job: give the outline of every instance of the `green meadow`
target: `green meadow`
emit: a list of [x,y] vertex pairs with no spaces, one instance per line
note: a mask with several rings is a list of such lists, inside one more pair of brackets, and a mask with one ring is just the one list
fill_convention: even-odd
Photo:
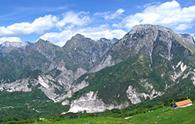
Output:
[[97,116],[91,117],[90,116],[73,118],[55,118],[51,119],[47,118],[41,118],[32,120],[9,122],[6,123],[9,124],[25,123],[38,124],[195,124],[195,105],[192,106],[184,108],[174,109],[170,107],[164,107],[153,110],[149,110],[149,111],[134,115],[130,116],[122,117],[114,117],[116,116],[109,113],[110,114],[101,115],[101,114]]

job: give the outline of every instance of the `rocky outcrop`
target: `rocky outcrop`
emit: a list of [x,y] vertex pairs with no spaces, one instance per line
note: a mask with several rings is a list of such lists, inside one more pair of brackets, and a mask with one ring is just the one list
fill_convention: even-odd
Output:
[[[69,112],[86,112],[90,113],[101,112],[116,108],[123,108],[133,104],[137,104],[146,100],[151,100],[166,94],[167,90],[174,87],[185,79],[192,81],[192,85],[195,86],[194,55],[195,51],[194,40],[190,35],[176,33],[170,29],[162,26],[154,25],[139,25],[132,28],[132,30],[119,40],[116,39],[110,40],[103,38],[97,41],[87,38],[82,35],[78,34],[71,38],[62,48],[54,45],[48,41],[40,40],[33,44],[12,44],[6,43],[0,45],[0,75],[1,79],[0,87],[0,91],[15,92],[32,92],[34,89],[42,91],[48,98],[55,102],[61,102],[62,106],[70,106]],[[111,68],[104,69],[109,66]],[[108,94],[111,96],[106,96]]]
[[72,101],[70,105],[70,108],[68,112],[76,113],[80,112],[95,113],[100,112],[104,112],[105,110],[120,109],[127,107],[130,104],[126,103],[120,105],[106,104],[102,101],[102,100],[98,98],[97,93],[99,92],[95,92],[91,91],[90,92],[85,94],[79,98],[75,100]]
[[25,80],[18,80],[11,83],[1,83],[0,86],[0,91],[16,92],[22,91],[23,92],[31,92],[32,90],[30,87],[29,83],[27,82],[30,80],[27,79],[23,79]]
[[92,68],[90,72],[95,72],[99,71],[104,68],[114,65],[115,63],[116,62],[112,61],[112,56],[108,55],[106,59],[105,57],[105,61],[104,59],[100,64],[97,65],[93,68]]
[[145,83],[144,87],[142,88],[145,88],[147,92],[148,93],[141,92],[141,93],[136,90],[135,88],[130,85],[127,90],[126,92],[127,94],[128,99],[129,99],[132,104],[136,104],[140,103],[145,100],[148,99],[152,100],[153,99],[155,98],[163,95],[163,93],[159,91],[156,91],[152,85],[148,83]]
[[[189,55],[195,53],[195,47],[193,44],[194,40],[190,36],[186,36],[182,35],[176,33],[170,29],[162,26],[155,25],[151,25],[147,24],[148,25],[138,25],[133,27],[132,30],[116,43],[113,46],[108,52],[97,66],[98,70],[103,69],[101,68],[111,66],[129,58],[135,57],[136,56],[142,54],[149,57],[151,62],[151,64],[156,64],[156,62],[160,63],[159,62],[163,59],[170,61],[174,60],[172,59],[184,58],[184,57]],[[107,63],[108,58],[112,58],[112,63],[114,64],[104,64]],[[154,61],[154,60],[158,60],[158,61]]]
[[70,107],[69,112],[77,113],[78,112],[82,112],[86,111],[87,113],[102,112],[106,110],[106,107],[102,100],[98,99],[97,97],[97,93],[91,92],[88,93],[80,97],[79,99],[72,101]]

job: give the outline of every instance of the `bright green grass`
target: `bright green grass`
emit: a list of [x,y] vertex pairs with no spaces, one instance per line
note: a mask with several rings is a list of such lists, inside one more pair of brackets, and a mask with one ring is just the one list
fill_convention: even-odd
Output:
[[40,123],[41,122],[35,122],[32,124],[128,124],[130,123],[126,120],[121,118],[105,117],[87,117],[87,118],[71,119],[63,120],[54,122],[52,121],[46,120]]
[[130,124],[195,124],[195,105],[192,106],[184,108],[177,109],[169,108],[164,108],[149,112],[142,114],[136,115],[129,119]]
[[149,111],[145,113],[139,114],[133,116],[129,116],[128,119],[111,117],[108,117],[108,115],[104,117],[103,116],[99,117],[83,117],[75,119],[60,119],[55,121],[50,119],[44,119],[41,121],[31,121],[31,123],[36,124],[195,124],[195,105],[185,108],[175,109],[168,107],[161,108],[156,110]]

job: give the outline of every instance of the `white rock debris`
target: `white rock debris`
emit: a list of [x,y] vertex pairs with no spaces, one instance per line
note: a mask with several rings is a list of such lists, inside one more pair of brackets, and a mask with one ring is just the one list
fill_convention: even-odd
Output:
[[61,87],[58,85],[52,82],[53,81],[54,81],[51,76],[42,76],[40,77],[39,75],[37,82],[37,83],[41,85],[39,88],[48,98],[55,102],[59,102],[63,100],[61,99],[60,98],[60,94],[56,93],[56,90],[59,90]]
[[99,64],[92,69],[91,72],[95,72],[99,71],[104,68],[107,67],[112,66],[116,63],[113,61],[112,60],[112,56],[110,55],[108,55],[107,58],[106,58]]
[[181,62],[180,60],[176,66],[177,69],[182,63],[182,60]]
[[[59,102],[66,101],[65,99],[68,98],[70,98],[74,93],[83,88],[89,85],[88,84],[88,83],[84,81],[83,81],[80,83],[76,84],[72,84],[73,80],[77,78],[86,72],[84,69],[80,68],[78,68],[74,75],[73,71],[67,70],[63,65],[61,69],[62,73],[55,78],[49,75],[39,75],[37,79],[34,79],[32,80],[29,78],[19,80],[9,83],[3,83],[3,80],[2,83],[0,85],[0,91],[14,92],[18,91],[23,92],[28,92],[32,91],[32,88],[36,86],[38,86],[38,90],[39,89],[50,99],[55,102]],[[65,105],[66,102],[61,103]]]
[[71,85],[70,89],[61,97],[60,96],[62,102],[63,99],[64,100],[66,101],[66,99],[72,97],[73,94],[78,91],[88,86],[89,84],[84,80],[85,81],[80,82],[82,83],[76,84]]
[[82,83],[77,84],[72,87],[71,91],[74,93],[88,86],[90,84],[84,80],[81,82]]
[[137,104],[141,102],[140,96],[142,95],[136,92],[136,88],[135,90],[132,86],[129,86],[126,92],[127,94],[128,99],[130,100],[132,104]]
[[61,103],[63,106],[68,105],[70,104],[69,100],[66,100]]
[[28,79],[23,79],[25,80],[18,80],[11,83],[4,83],[0,84],[0,91],[17,92],[19,91],[26,92],[30,92],[32,90],[29,86]]
[[195,71],[191,73],[193,74],[193,75],[191,79],[194,86],[195,86]]
[[153,99],[157,97],[162,95],[163,93],[159,91],[155,91],[155,89],[153,89],[153,86],[151,84],[147,83],[146,82],[145,87],[148,93],[141,93],[137,92],[137,90],[130,85],[128,88],[126,92],[128,98],[132,104],[137,104],[141,102],[143,101],[141,100],[152,99]]
[[44,88],[48,89],[50,86],[47,84],[49,83],[48,80],[44,79],[42,78],[44,77],[39,76],[38,79],[39,84],[41,84]]
[[124,108],[130,105],[129,104],[128,102],[127,102],[123,104],[119,105],[114,105],[112,104],[108,105],[104,103],[101,99],[98,99],[97,94],[98,92],[91,91],[89,92],[77,99],[71,102],[70,108],[68,112],[76,113],[80,112],[95,113],[100,112],[104,112],[106,110],[119,109]]
[[86,111],[87,113],[102,112],[106,110],[106,107],[103,101],[99,99],[97,99],[97,92],[95,93],[92,91],[88,93],[83,96],[82,96],[78,99],[71,102],[70,108],[68,112],[76,113],[78,112],[82,112]]
[[86,71],[88,70],[86,70],[82,68],[78,68],[74,74],[74,80],[78,79],[79,77],[88,72]]
[[182,63],[180,67],[181,71],[182,72],[183,72],[187,69],[187,65],[185,65]]
[[[182,79],[189,78],[187,77],[191,76],[191,80],[194,86],[195,86],[195,69],[189,71],[188,72],[183,74]],[[183,68],[184,71],[186,67],[185,66],[181,67]],[[170,87],[170,86],[169,85],[169,87]]]
[[[186,66],[183,62],[179,61],[181,62],[177,62],[179,63],[175,66],[173,66],[174,72],[173,76],[172,74],[171,76],[171,80],[175,82],[176,80],[182,76],[187,68],[187,64]],[[186,76],[185,74],[184,76]]]

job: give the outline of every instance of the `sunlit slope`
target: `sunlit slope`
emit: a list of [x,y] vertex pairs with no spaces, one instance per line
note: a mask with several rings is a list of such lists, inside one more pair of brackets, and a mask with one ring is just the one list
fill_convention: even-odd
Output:
[[124,118],[104,117],[88,117],[84,118],[84,117],[77,119],[68,119],[55,121],[46,119],[42,121],[37,121],[32,123],[49,124],[194,124],[195,122],[195,105],[192,106],[188,107],[179,109],[175,109],[168,107],[166,107],[151,111],[149,111],[146,113],[139,114],[132,116],[126,117],[126,119]]

